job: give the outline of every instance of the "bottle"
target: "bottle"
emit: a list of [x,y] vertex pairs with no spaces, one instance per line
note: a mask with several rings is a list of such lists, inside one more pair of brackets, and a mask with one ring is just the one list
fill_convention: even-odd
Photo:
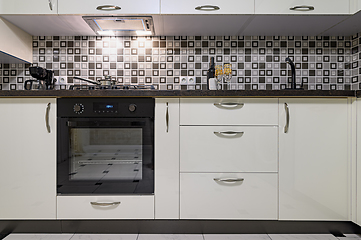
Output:
[[211,83],[210,85],[210,81],[214,81],[215,74],[215,70],[214,57],[211,57],[210,60],[210,67],[207,72],[207,90],[215,90],[211,88],[213,87],[211,86],[209,86],[214,84]]

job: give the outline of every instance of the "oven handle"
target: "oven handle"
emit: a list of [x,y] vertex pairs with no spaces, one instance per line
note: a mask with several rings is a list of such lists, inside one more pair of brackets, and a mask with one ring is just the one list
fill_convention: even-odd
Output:
[[122,202],[90,202],[91,205],[98,206],[111,206],[118,205]]

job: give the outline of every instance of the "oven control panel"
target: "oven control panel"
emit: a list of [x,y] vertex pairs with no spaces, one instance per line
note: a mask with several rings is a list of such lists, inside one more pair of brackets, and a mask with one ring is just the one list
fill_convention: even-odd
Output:
[[133,97],[135,98],[127,97],[120,97],[116,98],[112,97],[99,97],[93,98],[76,97],[72,98],[60,98],[57,100],[58,104],[57,113],[58,111],[58,117],[124,117],[154,117],[154,98],[140,97]]

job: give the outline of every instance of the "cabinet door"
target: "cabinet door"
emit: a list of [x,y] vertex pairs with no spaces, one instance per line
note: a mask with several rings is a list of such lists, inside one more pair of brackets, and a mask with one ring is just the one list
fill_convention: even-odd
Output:
[[[314,14],[349,14],[349,1],[334,1],[330,2],[329,0],[272,0],[255,0],[255,13],[258,14],[307,14],[305,15]],[[307,7],[313,7],[313,10],[307,11]],[[290,10],[290,8],[297,8],[294,10]]]
[[280,99],[279,156],[279,212],[279,219],[284,220],[348,220],[349,195],[348,148],[348,114],[347,99]]
[[1,114],[0,123],[1,140],[0,149],[1,158],[0,165],[0,190],[1,194],[0,203],[0,219],[56,219],[56,98],[0,98],[0,110]]
[[[86,0],[79,0],[75,1],[71,0],[59,0],[59,5],[58,10],[59,14],[120,14],[159,14],[159,0],[134,0],[130,1],[124,0],[114,0],[110,1],[100,0],[94,0],[90,1]],[[109,11],[103,10],[98,10],[97,7],[106,5],[116,6],[121,9],[118,9]]]
[[185,0],[181,1],[167,0],[161,0],[161,14],[254,14],[254,0],[240,0],[236,1],[228,0],[213,0],[209,1],[205,0]]
[[155,219],[179,219],[179,99],[164,99],[155,99]]
[[57,14],[58,6],[58,0],[25,0],[27,1],[21,0],[0,0],[0,14]]

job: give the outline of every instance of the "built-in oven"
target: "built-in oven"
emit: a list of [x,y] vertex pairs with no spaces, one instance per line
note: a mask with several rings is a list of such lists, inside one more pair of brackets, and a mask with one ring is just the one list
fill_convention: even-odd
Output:
[[87,98],[58,98],[57,127],[57,195],[69,194],[73,195],[104,194],[154,194],[154,98],[102,98]]

